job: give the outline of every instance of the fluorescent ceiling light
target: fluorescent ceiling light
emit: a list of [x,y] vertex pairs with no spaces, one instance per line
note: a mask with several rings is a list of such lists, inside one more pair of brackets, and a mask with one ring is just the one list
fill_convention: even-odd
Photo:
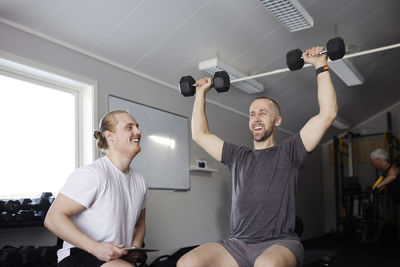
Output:
[[350,123],[343,119],[339,117],[336,117],[336,118],[333,123],[332,125],[336,128],[339,129],[343,130],[344,129],[349,129],[351,125],[350,124]]
[[329,67],[336,73],[338,77],[342,79],[344,83],[348,86],[353,86],[363,84],[364,80],[363,76],[359,73],[353,64],[347,59],[339,59],[341,60],[329,61],[328,63]]
[[[209,75],[213,76],[215,72],[220,71],[226,71],[230,78],[231,82],[237,79],[247,76],[225,63],[216,58],[214,58],[209,60],[203,61],[199,63],[199,70],[203,71]],[[246,93],[253,94],[263,92],[264,88],[262,84],[253,79],[251,80],[247,80],[242,82],[238,82],[233,85],[234,86],[246,92]]]
[[285,27],[288,31],[292,32],[309,28],[313,27],[313,19],[297,0],[260,0],[261,4]]
[[175,139],[168,138],[155,135],[151,135],[147,137],[149,138],[157,143],[167,146],[168,146],[172,149],[175,149],[175,145],[176,143]]

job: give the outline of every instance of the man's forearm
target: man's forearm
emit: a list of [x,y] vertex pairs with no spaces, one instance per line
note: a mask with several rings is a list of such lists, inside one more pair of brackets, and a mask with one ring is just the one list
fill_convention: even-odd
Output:
[[330,73],[327,71],[317,74],[318,96],[318,102],[320,110],[320,114],[332,120],[336,117],[338,108],[336,95],[334,87],[331,80]]
[[146,211],[145,207],[144,209],[142,209],[138,219],[135,225],[135,230],[131,246],[138,247],[142,247],[143,242],[144,240],[146,228],[145,223]]
[[377,187],[380,188],[392,182],[396,179],[396,176],[386,176],[388,177],[384,177],[386,178],[382,180],[381,183],[378,184]]
[[207,120],[205,113],[205,93],[203,92],[199,92],[196,96],[195,98],[193,110],[192,115],[192,125],[191,123],[192,131],[192,139],[196,141],[202,133],[203,134],[209,133],[208,121]]
[[141,223],[135,227],[135,232],[132,243],[132,246],[137,247],[142,247],[145,235],[146,230],[145,229],[145,223]]

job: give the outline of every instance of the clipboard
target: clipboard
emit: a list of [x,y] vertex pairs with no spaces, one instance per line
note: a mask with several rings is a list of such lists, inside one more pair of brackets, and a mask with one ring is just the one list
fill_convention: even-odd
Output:
[[129,251],[127,252],[137,252],[141,253],[150,252],[156,252],[160,250],[156,249],[142,248],[136,247],[126,247],[122,249]]

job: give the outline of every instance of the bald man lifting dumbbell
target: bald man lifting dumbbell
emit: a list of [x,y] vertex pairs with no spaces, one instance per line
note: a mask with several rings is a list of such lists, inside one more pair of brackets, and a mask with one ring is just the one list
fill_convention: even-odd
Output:
[[[327,67],[327,55],[322,53],[323,47],[313,47],[302,54],[305,63],[310,63],[316,68],[317,76],[319,113],[310,119],[297,134],[288,138],[278,145],[275,144],[275,133],[282,121],[279,105],[272,99],[265,97],[258,98],[250,105],[249,116],[249,126],[253,139],[253,149],[228,143],[210,132],[205,111],[205,98],[213,83],[211,78],[200,79],[196,83],[194,105],[192,115],[192,138],[207,152],[214,158],[228,167],[232,174],[232,184],[231,231],[229,239],[205,244],[198,247],[183,256],[178,262],[177,267],[201,267],[209,266],[228,267],[277,266],[288,267],[301,266],[303,257],[303,248],[299,238],[295,232],[295,191],[297,184],[298,171],[308,157],[310,153],[318,144],[337,115],[337,103],[335,91]],[[192,80],[189,84],[194,84]]]

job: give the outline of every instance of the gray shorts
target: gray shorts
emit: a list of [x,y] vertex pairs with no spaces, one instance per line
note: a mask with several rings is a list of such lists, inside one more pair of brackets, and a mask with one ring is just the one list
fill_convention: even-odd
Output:
[[297,266],[301,266],[303,261],[304,254],[304,250],[302,245],[300,241],[296,240],[287,240],[289,239],[281,240],[273,240],[260,243],[252,244],[247,244],[237,239],[229,239],[227,240],[222,240],[216,243],[221,244],[232,256],[237,262],[239,267],[253,267],[256,260],[266,249],[273,245],[280,245],[289,249],[294,255],[296,259]]

